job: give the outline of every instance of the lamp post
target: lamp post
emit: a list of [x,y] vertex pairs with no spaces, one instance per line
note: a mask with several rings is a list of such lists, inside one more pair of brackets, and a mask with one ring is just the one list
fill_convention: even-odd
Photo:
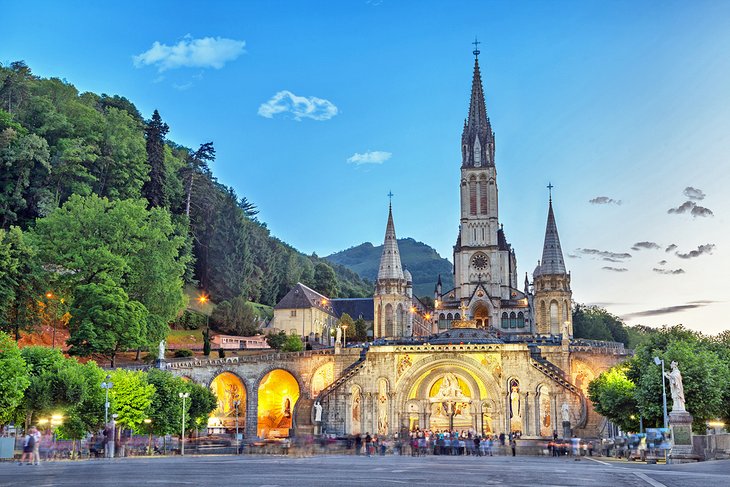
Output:
[[110,381],[111,377],[110,375],[106,375],[106,380],[101,383],[101,388],[105,389],[105,425],[108,425],[108,421],[109,399],[109,389],[113,388],[113,383]]
[[178,397],[182,398],[182,423],[181,446],[181,455],[185,456],[184,455],[185,439],[185,403],[190,394],[187,392],[184,393],[180,392]]
[[[656,365],[661,365],[662,371],[662,381],[663,403],[663,426],[665,430],[668,428],[667,401],[666,398],[666,394],[664,364],[664,360],[659,358],[655,356],[654,361]],[[665,463],[669,464],[668,459],[667,450],[664,448]]]
[[234,404],[236,416],[236,454],[238,454],[240,449],[239,440],[239,412],[240,400],[235,400],[233,404]]
[[[55,308],[54,311],[52,318],[53,327],[52,340],[52,348],[55,348],[56,326],[56,314],[57,310]],[[51,301],[54,297],[53,293],[49,291],[45,295],[48,301],[48,307],[50,311],[50,308]]]
[[152,419],[148,418],[144,419],[144,421],[147,426],[147,427],[149,435],[148,446],[148,455],[151,456],[152,454],[152,432],[151,427]]
[[343,345],[342,343],[343,348],[346,348],[346,330],[348,327],[348,325],[346,324],[341,325],[341,326],[343,330]]

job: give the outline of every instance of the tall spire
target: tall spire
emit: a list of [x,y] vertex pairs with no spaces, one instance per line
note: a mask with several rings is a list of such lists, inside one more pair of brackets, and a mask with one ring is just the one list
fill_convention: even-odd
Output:
[[[566,269],[564,261],[552,204],[552,199],[550,195],[548,216],[547,221],[544,244],[541,264],[539,268],[542,275],[559,275],[566,274]],[[552,191],[552,184],[548,188]]]
[[479,41],[475,40],[476,49],[472,52],[475,56],[469,111],[462,134],[462,166],[488,166],[494,164],[494,135],[487,114],[478,57],[480,53],[478,47]]
[[381,256],[378,274],[378,280],[383,279],[404,279],[399,250],[397,242],[392,213],[392,205],[389,203],[389,212],[384,242],[383,251]]

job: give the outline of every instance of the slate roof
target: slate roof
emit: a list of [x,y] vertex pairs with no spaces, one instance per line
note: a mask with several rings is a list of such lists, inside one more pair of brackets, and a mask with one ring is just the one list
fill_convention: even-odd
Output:
[[550,198],[548,216],[545,235],[544,245],[541,264],[535,271],[535,275],[563,275],[567,273],[564,261],[554,214],[552,205],[552,201]]
[[373,298],[336,298],[331,300],[332,306],[337,317],[341,317],[343,313],[346,313],[356,320],[361,317],[366,321],[374,321],[374,302]]
[[297,283],[276,305],[273,309],[303,309],[313,307],[320,309],[331,314],[335,314],[331,304],[332,300],[301,283]]

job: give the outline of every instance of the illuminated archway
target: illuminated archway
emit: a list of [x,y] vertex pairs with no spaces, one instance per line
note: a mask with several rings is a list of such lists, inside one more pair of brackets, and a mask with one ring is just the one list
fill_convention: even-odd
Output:
[[334,362],[329,362],[319,367],[312,376],[311,385],[312,393],[311,397],[316,398],[322,390],[329,386],[334,380]]
[[300,395],[299,384],[292,374],[282,369],[275,369],[264,376],[258,388],[258,402],[257,435],[262,438],[281,437],[288,437],[290,429],[293,425],[293,414],[296,403]]
[[473,312],[473,317],[476,321],[476,326],[479,328],[487,328],[489,324],[489,309],[485,303],[480,301],[475,306]]
[[211,413],[208,422],[208,428],[211,433],[230,433],[235,432],[237,420],[240,432],[245,428],[246,408],[246,392],[244,384],[239,377],[232,373],[228,372],[223,372],[214,378],[210,386],[211,390],[217,399],[217,409]]

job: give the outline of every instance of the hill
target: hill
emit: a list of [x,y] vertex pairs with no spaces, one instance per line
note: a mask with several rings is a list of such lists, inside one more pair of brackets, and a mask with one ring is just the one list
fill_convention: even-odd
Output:
[[[448,260],[441,257],[432,247],[411,238],[397,239],[402,263],[412,273],[414,284],[414,295],[421,297],[425,296],[432,297],[439,273],[441,275],[444,292],[454,287],[452,265]],[[374,246],[369,241],[360,245],[330,255],[324,258],[335,264],[341,265],[350,269],[366,280],[372,282],[376,281],[383,246]]]

